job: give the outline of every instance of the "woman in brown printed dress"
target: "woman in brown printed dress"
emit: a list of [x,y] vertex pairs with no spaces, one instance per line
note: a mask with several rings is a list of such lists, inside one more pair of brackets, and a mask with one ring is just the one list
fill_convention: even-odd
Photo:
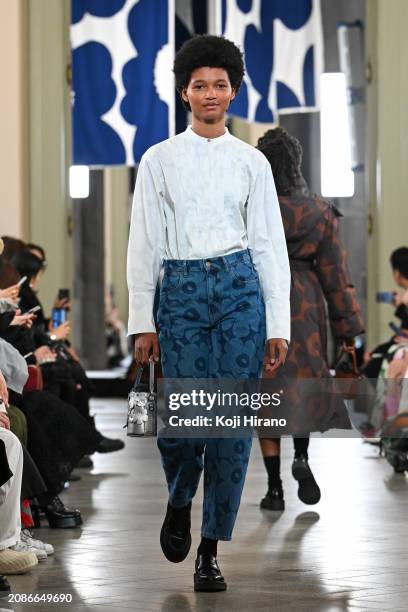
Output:
[[[302,148],[299,141],[281,127],[268,131],[259,139],[257,148],[266,156],[271,165],[278,195],[285,232],[292,276],[291,291],[291,339],[285,365],[277,373],[264,371],[264,378],[281,377],[285,379],[326,379],[330,377],[327,353],[327,312],[335,342],[355,343],[353,338],[364,331],[358,300],[347,269],[346,253],[338,234],[338,218],[343,215],[326,200],[311,194],[301,172]],[[261,508],[273,510],[284,510],[284,500],[282,484],[280,477],[280,438],[264,439],[260,441],[268,478],[268,490],[261,502]],[[298,495],[305,504],[316,504],[320,498],[320,491],[308,462],[309,437],[306,433],[301,437],[294,437],[295,456],[292,466],[292,474],[299,484]],[[315,428],[322,431],[336,425],[341,426],[335,419],[329,423]]]

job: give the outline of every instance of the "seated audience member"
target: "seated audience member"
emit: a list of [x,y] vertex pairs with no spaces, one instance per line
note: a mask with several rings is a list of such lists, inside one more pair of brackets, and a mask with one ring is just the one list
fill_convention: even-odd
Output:
[[[34,497],[46,492],[46,486],[34,462],[25,447],[27,439],[27,425],[23,414],[15,408],[9,405],[8,400],[8,391],[5,379],[0,371],[0,397],[2,401],[0,404],[0,425],[11,431],[19,440],[22,446],[23,456],[23,467],[21,485],[21,505],[20,538],[12,548],[16,552],[34,552],[39,560],[45,560],[49,554],[53,554],[54,550],[52,546],[35,539],[29,530],[34,524],[32,520],[28,498]],[[10,371],[14,373],[16,366],[15,360],[11,359],[6,365],[9,371],[5,374],[10,376]],[[12,430],[16,423],[16,416],[18,419],[18,432]],[[14,380],[11,384],[18,383]]]
[[18,309],[17,308],[20,288],[18,284],[19,275],[13,266],[4,260],[2,256],[4,249],[4,242],[0,237],[0,313]]
[[[39,306],[32,323],[34,348],[29,349],[28,344],[24,342],[24,348],[9,336],[5,338],[16,346],[23,354],[34,353],[41,363],[44,377],[44,388],[65,401],[75,406],[84,419],[88,420],[91,426],[95,428],[94,420],[90,415],[89,405],[90,397],[90,386],[86,374],[72,349],[65,344],[70,332],[69,323],[65,323],[53,329],[49,320],[45,316],[37,294],[38,285],[45,269],[44,262],[27,250],[20,249],[14,253],[11,262],[16,268],[21,277],[28,277],[20,289],[20,306],[23,311]],[[111,439],[97,432],[100,438],[96,452],[106,453],[120,450],[125,446],[121,439]],[[23,339],[23,334],[19,333],[20,343]],[[40,356],[35,352],[41,351]],[[51,342],[51,347],[46,346]]]
[[0,575],[24,574],[34,568],[38,562],[37,555],[33,552],[14,550],[20,541],[21,526],[20,517],[20,499],[23,464],[23,454],[21,444],[15,435],[10,431],[7,417],[0,413],[0,440],[4,445],[9,471],[5,478],[1,477],[0,484]]
[[[34,505],[34,514],[38,524],[40,510],[45,513],[50,526],[60,528],[76,527],[82,523],[80,512],[65,507],[58,495],[75,466],[83,456],[94,452],[99,443],[99,437],[94,428],[72,407],[48,393],[42,390],[26,392],[22,391],[27,375],[27,366],[19,353],[9,344],[0,338],[0,365],[7,376],[7,383],[9,390],[10,403],[20,408],[24,414],[28,428],[28,451],[35,463],[45,484],[45,491],[27,487],[27,497],[37,496],[39,504]],[[20,373],[25,367],[25,375]]]
[[389,350],[393,345],[406,344],[408,337],[408,247],[401,247],[392,252],[390,259],[391,266],[395,283],[404,291],[400,292],[395,291],[393,303],[396,308],[394,315],[400,322],[400,332],[394,335],[386,342],[376,347],[365,355],[365,365],[363,369],[365,375],[369,378],[377,378],[379,374],[382,362]]
[[396,292],[394,296],[394,304],[396,307],[395,315],[401,322],[401,328],[408,333],[408,247],[400,247],[391,254],[391,263],[394,279],[397,285],[403,290],[401,293]]

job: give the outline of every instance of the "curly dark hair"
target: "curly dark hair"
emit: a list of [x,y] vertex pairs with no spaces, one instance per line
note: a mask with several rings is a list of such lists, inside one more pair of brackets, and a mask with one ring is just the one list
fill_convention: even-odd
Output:
[[267,158],[271,166],[278,195],[284,195],[292,191],[300,182],[304,181],[301,170],[303,150],[299,140],[287,132],[283,127],[278,127],[267,131],[258,141],[257,147]]
[[[175,74],[176,88],[180,96],[183,89],[187,88],[193,71],[198,68],[204,67],[221,68],[227,71],[232,88],[237,93],[241,85],[245,72],[242,52],[239,49],[234,43],[220,36],[210,35],[196,35],[185,42],[177,53],[175,57],[173,70]],[[184,106],[190,110],[190,105],[183,101]]]

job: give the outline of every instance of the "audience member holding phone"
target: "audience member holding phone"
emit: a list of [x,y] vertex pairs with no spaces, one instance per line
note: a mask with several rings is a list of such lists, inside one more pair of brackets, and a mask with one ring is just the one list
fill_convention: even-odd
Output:
[[[60,289],[55,300],[51,318],[46,318],[37,292],[41,280],[47,267],[47,263],[44,250],[37,245],[31,244],[21,249],[15,251],[11,259],[11,264],[15,266],[20,275],[27,277],[20,290],[20,306],[25,311],[36,309],[33,321],[33,328],[34,340],[37,350],[41,349],[45,354],[40,355],[36,354],[37,361],[41,363],[44,380],[44,389],[75,406],[80,414],[95,428],[94,421],[90,414],[89,404],[90,396],[90,384],[78,356],[69,344],[70,326],[67,316],[70,306],[69,289]],[[122,440],[108,438],[97,432],[100,437],[98,452],[112,452],[122,449],[124,445]]]
[[12,257],[11,262],[26,280],[21,286],[20,291],[20,301],[19,306],[25,312],[35,309],[36,319],[34,325],[34,330],[37,344],[39,343],[46,344],[49,340],[60,341],[64,341],[70,336],[70,325],[68,320],[54,326],[53,319],[47,318],[44,313],[43,308],[37,294],[39,284],[46,268],[42,260],[28,250],[24,249],[16,252]]
[[393,336],[386,342],[365,353],[364,359],[365,363],[364,368],[364,374],[369,378],[377,378],[379,373],[382,361],[390,348],[396,344],[408,344],[408,247],[403,246],[395,250],[391,253],[390,262],[394,279],[398,287],[402,289],[402,292],[394,291],[378,292],[376,298],[378,303],[393,304],[395,308],[394,316],[400,320],[400,327],[390,322],[390,327],[393,332]]

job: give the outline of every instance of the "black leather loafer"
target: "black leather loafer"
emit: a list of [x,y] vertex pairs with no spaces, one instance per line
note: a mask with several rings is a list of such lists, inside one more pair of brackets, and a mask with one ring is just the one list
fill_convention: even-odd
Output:
[[308,460],[306,456],[302,455],[302,456],[295,458],[292,465],[292,472],[293,476],[298,482],[298,498],[304,503],[308,505],[313,505],[318,503],[321,497],[320,489],[315,479],[311,469],[308,463]]
[[119,439],[111,439],[103,436],[98,445],[96,452],[103,453],[109,453],[118,451],[124,448],[125,445],[123,441]]
[[261,500],[260,505],[261,509],[265,509],[275,511],[283,511],[285,508],[285,503],[284,498],[283,489],[278,487],[269,488],[264,498]]
[[203,554],[198,556],[195,563],[194,586],[194,591],[205,592],[213,592],[224,591],[227,589],[227,585],[222,575],[218,565],[216,557],[210,554]]
[[191,503],[184,508],[178,509],[173,508],[168,502],[166,515],[162,527],[160,535],[160,542],[163,553],[168,560],[174,563],[182,562],[188,555],[191,545],[191,536],[190,532],[191,522]]

